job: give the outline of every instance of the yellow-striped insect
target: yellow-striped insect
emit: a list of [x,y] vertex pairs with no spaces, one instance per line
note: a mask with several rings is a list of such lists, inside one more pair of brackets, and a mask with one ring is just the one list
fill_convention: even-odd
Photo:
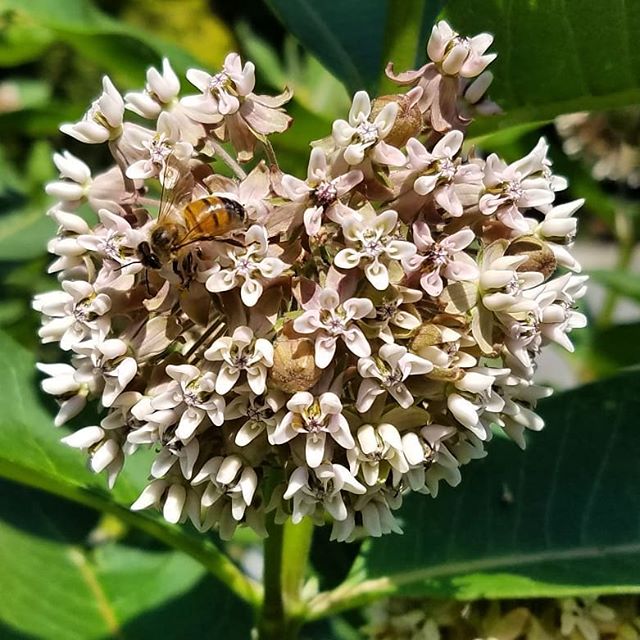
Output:
[[[158,217],[150,232],[149,240],[141,242],[137,248],[140,261],[146,268],[159,269],[170,262],[176,265],[184,248],[195,243],[226,238],[231,232],[245,227],[246,215],[244,207],[238,202],[230,198],[211,195],[193,199],[194,179],[191,172],[176,162],[166,165]],[[176,175],[171,181],[168,177],[169,170]],[[167,188],[167,182],[172,182],[175,186]]]

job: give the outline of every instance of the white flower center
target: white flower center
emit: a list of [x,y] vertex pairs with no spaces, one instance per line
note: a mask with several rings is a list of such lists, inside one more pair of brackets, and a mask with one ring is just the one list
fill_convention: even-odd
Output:
[[118,260],[122,259],[121,246],[124,236],[112,231],[108,233],[108,234],[103,243],[103,250],[105,254],[113,259]]
[[199,378],[187,384],[182,391],[182,401],[189,407],[199,407],[210,399],[211,395],[208,391],[203,390],[200,386],[200,378]]
[[370,229],[362,233],[360,240],[362,244],[362,252],[368,256],[374,258],[379,256],[384,253],[387,242],[387,238],[380,237],[378,233]]
[[438,161],[438,168],[440,176],[447,181],[451,181],[454,177],[456,172],[456,165],[451,159],[447,158],[443,158]]
[[256,428],[258,424],[264,424],[273,417],[273,410],[269,407],[265,406],[261,406],[250,404],[247,408],[247,415],[248,421],[255,423],[253,428]]
[[313,191],[312,197],[318,206],[326,207],[334,202],[337,198],[337,189],[333,182],[334,181],[323,181]]
[[325,330],[332,336],[342,335],[346,330],[346,324],[343,315],[344,312],[337,311],[322,310],[320,313],[320,318]]
[[388,321],[396,314],[399,304],[398,302],[385,302],[382,306],[378,307],[377,312],[377,319],[384,321]]
[[236,259],[235,271],[240,275],[246,277],[250,276],[255,269],[256,265],[254,261],[248,256],[244,256]]
[[517,295],[521,290],[521,282],[515,273],[509,282],[505,285],[504,290],[507,293],[511,295]]
[[97,314],[91,310],[92,298],[85,298],[79,302],[74,306],[73,313],[74,318],[79,322],[84,323],[93,321],[97,318]]
[[433,268],[439,268],[447,264],[449,257],[449,253],[446,248],[442,247],[440,244],[436,243],[429,249],[425,255],[427,264]]
[[211,77],[208,84],[208,89],[212,95],[216,96],[220,94],[220,92],[225,91],[229,89],[232,82],[230,76],[225,72],[220,72]]
[[378,130],[376,125],[368,121],[363,121],[355,129],[355,135],[356,141],[364,145],[368,146],[372,145],[378,141],[379,135]]
[[239,369],[244,369],[248,366],[249,362],[249,358],[244,350],[240,350],[240,351],[233,355],[232,356],[232,361],[234,366]]
[[171,148],[164,134],[159,134],[153,138],[150,142],[143,143],[148,150],[151,163],[157,166],[163,166],[167,157],[171,154]]
[[519,181],[511,181],[505,185],[503,192],[504,196],[513,202],[515,202],[522,198],[524,194],[524,189]]
[[447,47],[447,53],[456,46],[461,46],[465,47],[468,53],[472,51],[470,38],[458,35],[457,35],[453,38],[452,38]]
[[403,376],[401,371],[397,369],[383,371],[383,377],[382,382],[383,386],[388,388],[393,387],[397,385],[402,382]]

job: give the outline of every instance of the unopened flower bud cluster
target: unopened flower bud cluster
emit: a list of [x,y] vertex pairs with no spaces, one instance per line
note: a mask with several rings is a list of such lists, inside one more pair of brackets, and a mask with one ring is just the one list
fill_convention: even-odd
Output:
[[[80,413],[88,402],[103,406],[102,419],[63,438],[67,444],[87,451],[93,471],[105,471],[112,486],[127,457],[143,447],[156,451],[149,482],[132,509],[157,508],[170,523],[189,520],[202,531],[215,526],[227,538],[241,522],[262,533],[265,513],[274,509],[277,519],[310,517],[322,524],[330,515],[337,540],[401,530],[393,515],[408,490],[437,495],[439,481],[458,485],[461,465],[485,455],[485,444],[499,427],[523,447],[525,430],[541,430],[543,423],[532,407],[549,392],[532,381],[539,349],[553,341],[571,350],[568,333],[585,322],[573,305],[586,288],[570,250],[580,201],[553,206],[556,195],[567,183],[553,174],[544,139],[523,158],[510,164],[493,154],[484,159],[463,153],[464,132],[474,111],[496,110],[484,95],[490,83],[491,35],[463,38],[442,21],[434,27],[427,48],[431,61],[420,69],[389,75],[399,83],[398,94],[372,100],[363,90],[356,93],[346,118],[335,121],[327,137],[312,142],[306,178],[280,172],[268,136],[287,130],[291,120],[282,107],[290,97],[255,95],[254,65],[232,52],[216,75],[191,69],[186,97],[168,60],[161,70],[149,69],[144,90],[123,97],[106,77],[102,92],[81,121],[61,129],[83,143],[108,145],[115,165],[95,176],[81,160],[65,152],[54,156],[61,178],[47,188],[59,201],[48,213],[60,226],[49,246],[61,289],[37,296],[34,305],[43,314],[42,340],[60,343],[66,363],[41,365],[44,389],[59,399],[58,426]],[[140,247],[151,240],[161,188],[170,193],[176,166],[187,166],[193,182],[191,201],[211,195],[240,204],[246,213],[245,226],[233,234],[190,243],[158,269],[145,265]],[[76,210],[87,203],[97,218],[90,224]],[[269,162],[251,160],[263,151]]]
[[442,640],[446,638],[487,640],[640,640],[640,612],[638,596],[624,596],[606,597],[589,596],[583,597],[552,599],[476,601],[467,603],[448,600],[391,599],[377,603],[368,609],[369,624],[363,629],[364,637],[370,640]]

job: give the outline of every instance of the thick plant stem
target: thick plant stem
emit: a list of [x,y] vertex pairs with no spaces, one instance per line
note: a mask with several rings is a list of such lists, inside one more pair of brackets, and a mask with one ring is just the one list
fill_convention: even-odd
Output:
[[[615,221],[615,230],[618,241],[618,256],[616,264],[616,269],[620,271],[627,271],[632,260],[635,247],[634,225],[633,218],[628,211],[617,211]],[[597,319],[598,326],[605,328],[611,325],[619,297],[619,294],[613,290],[608,290],[599,315]]]
[[289,520],[284,524],[277,524],[271,519],[267,526],[268,534],[264,546],[264,599],[258,626],[258,640],[295,640],[298,636],[298,632],[304,621],[305,607],[302,598],[302,590],[310,547],[313,525],[310,520],[306,519],[296,526]]
[[294,524],[289,520],[284,524],[282,578],[282,586],[284,597],[285,609],[292,625],[300,626],[304,620],[306,612],[306,605],[302,597],[302,593],[311,545],[314,527],[313,522],[310,518],[305,518],[298,524]]

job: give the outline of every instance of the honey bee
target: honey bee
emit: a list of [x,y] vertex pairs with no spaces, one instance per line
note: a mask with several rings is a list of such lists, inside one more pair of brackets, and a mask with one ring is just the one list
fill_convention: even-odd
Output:
[[219,239],[223,240],[233,232],[245,226],[246,214],[244,207],[238,202],[230,198],[212,195],[191,200],[193,189],[193,176],[188,169],[180,168],[181,173],[176,180],[176,185],[170,189],[164,188],[167,180],[163,181],[158,218],[151,230],[149,240],[141,242],[137,248],[139,260],[146,268],[159,269],[169,263],[173,264],[174,271],[178,270],[179,256],[186,247],[199,242]]

